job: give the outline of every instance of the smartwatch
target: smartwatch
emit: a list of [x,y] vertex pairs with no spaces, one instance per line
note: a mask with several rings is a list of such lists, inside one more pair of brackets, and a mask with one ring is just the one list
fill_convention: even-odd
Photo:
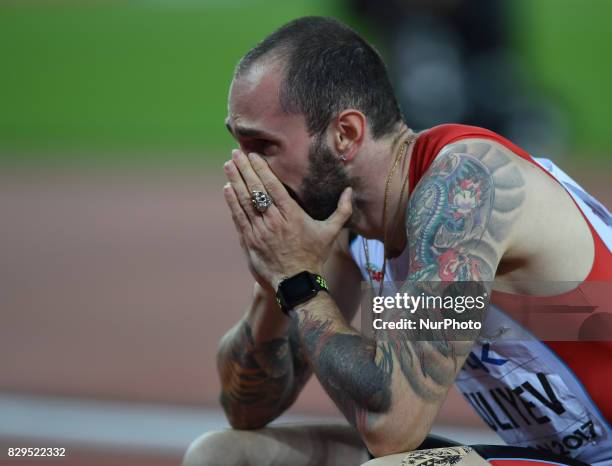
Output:
[[276,295],[277,302],[284,313],[288,316],[290,311],[298,305],[306,302],[318,294],[319,290],[329,292],[327,284],[324,278],[319,275],[311,273],[307,271],[303,271],[293,276],[285,279],[280,282]]

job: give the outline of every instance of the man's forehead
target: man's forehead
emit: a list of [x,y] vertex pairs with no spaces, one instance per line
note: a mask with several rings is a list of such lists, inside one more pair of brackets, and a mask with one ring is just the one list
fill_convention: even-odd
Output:
[[255,132],[241,131],[242,135],[249,137],[260,137],[278,140],[289,138],[295,139],[308,136],[304,115],[298,112],[286,113],[281,107],[279,97],[279,91],[283,76],[282,68],[276,64],[267,65],[263,64],[254,64],[232,82],[228,102],[228,117],[225,122],[232,133],[239,133],[233,129],[244,128],[257,130],[259,134]]
[[267,66],[264,64],[253,64],[249,69],[233,80],[230,90],[228,105],[229,117],[233,120],[241,118],[260,116],[262,115],[273,116],[281,113],[281,109],[279,99],[279,91],[281,80],[281,71],[275,66]]
[[276,61],[268,60],[261,60],[250,65],[248,69],[244,70],[239,77],[240,81],[246,85],[256,87],[264,84],[268,84],[274,81],[276,85],[280,84],[282,73],[282,68]]

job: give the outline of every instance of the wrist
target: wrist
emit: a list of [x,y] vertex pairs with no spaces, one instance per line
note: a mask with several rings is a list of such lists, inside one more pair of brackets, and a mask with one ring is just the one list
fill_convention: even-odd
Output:
[[275,301],[275,289],[270,283],[265,286],[256,281],[253,288],[253,298],[263,301]]
[[329,291],[326,280],[319,274],[313,273],[307,270],[302,270],[301,272],[285,278],[279,282],[278,289],[276,295],[278,304],[284,313],[287,315],[299,305],[309,301],[322,291],[328,293]]
[[244,318],[249,323],[252,333],[252,338],[255,343],[263,342],[286,337],[290,321],[281,310],[276,300],[275,293],[257,283],[254,286],[252,302],[248,309]]
[[287,269],[284,274],[275,274],[270,281],[272,288],[276,293],[280,284],[284,279],[290,278],[300,273],[305,271],[317,275],[322,275],[322,267],[304,266]]

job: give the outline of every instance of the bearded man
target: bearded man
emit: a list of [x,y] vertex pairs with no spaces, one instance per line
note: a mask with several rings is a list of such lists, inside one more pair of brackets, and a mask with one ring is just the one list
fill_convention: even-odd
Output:
[[[610,288],[593,286],[612,279],[612,223],[609,212],[550,161],[535,159],[508,140],[486,129],[447,123],[415,134],[404,122],[379,53],[354,31],[331,18],[306,17],[291,22],[271,34],[242,58],[235,71],[229,96],[227,127],[240,146],[224,166],[228,182],[223,191],[254,279],[253,299],[242,319],[221,339],[218,355],[222,404],[232,429],[204,434],[189,447],[184,465],[369,465],[554,463],[559,464],[612,464],[612,411],[611,346],[608,341]],[[447,292],[435,284],[474,283],[482,296],[492,295],[480,332],[430,334],[394,329],[362,333],[350,325],[360,303],[360,285],[365,279],[377,294],[380,283],[396,284],[395,291],[426,297]],[[509,445],[504,447],[464,446],[427,435],[452,383],[456,383],[476,411]],[[514,312],[542,305],[542,283],[548,283],[547,297],[583,298],[596,312],[583,313],[575,323],[577,336],[544,338],[527,331],[527,322],[506,317]],[[291,406],[313,373],[350,424],[266,426]]]

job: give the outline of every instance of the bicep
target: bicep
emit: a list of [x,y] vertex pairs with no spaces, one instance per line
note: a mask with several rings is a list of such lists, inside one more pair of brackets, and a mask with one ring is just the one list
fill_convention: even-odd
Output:
[[450,282],[457,281],[493,281],[500,254],[500,246],[494,242],[488,233],[492,223],[495,189],[493,178],[486,165],[474,157],[468,154],[449,153],[439,157],[419,184],[409,202],[406,225],[408,244],[411,254],[409,268],[409,280],[413,282],[422,280]]

